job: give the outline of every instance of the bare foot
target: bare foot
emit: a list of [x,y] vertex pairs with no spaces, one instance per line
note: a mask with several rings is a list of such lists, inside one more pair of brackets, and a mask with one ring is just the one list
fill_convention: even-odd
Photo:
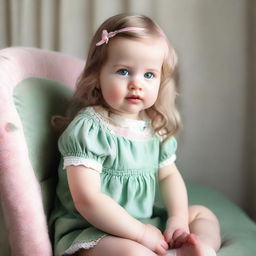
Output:
[[215,251],[204,244],[196,235],[192,234],[188,234],[187,242],[182,245],[181,247],[176,249],[176,256],[216,256],[216,255]]

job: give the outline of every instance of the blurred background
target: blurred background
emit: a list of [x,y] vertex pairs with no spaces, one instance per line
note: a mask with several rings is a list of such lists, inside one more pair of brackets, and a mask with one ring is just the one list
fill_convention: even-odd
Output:
[[183,121],[183,130],[178,134],[179,147],[177,164],[186,182],[195,182],[214,188],[242,207],[251,216],[256,217],[256,128],[256,91],[256,31],[255,27],[256,17],[256,0],[118,0],[0,0],[0,48],[15,46],[28,46],[63,52],[67,54],[81,58],[85,58],[90,40],[97,27],[108,17],[123,12],[144,14],[154,19],[164,30],[177,52],[179,59],[179,72],[180,76],[179,103]]

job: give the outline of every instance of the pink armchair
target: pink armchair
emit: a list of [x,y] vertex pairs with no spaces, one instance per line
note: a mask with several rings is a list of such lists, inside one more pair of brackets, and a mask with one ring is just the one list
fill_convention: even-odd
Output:
[[8,48],[0,51],[0,191],[1,203],[9,236],[10,244],[12,255],[26,256],[31,254],[39,256],[48,256],[52,255],[52,250],[47,228],[47,224],[43,204],[42,195],[36,175],[35,167],[31,163],[31,159],[33,152],[29,152],[26,139],[24,135],[23,125],[14,103],[13,95],[17,85],[28,78],[37,77],[57,81],[70,87],[74,87],[76,80],[84,65],[84,61],[68,56],[59,53],[30,48]]

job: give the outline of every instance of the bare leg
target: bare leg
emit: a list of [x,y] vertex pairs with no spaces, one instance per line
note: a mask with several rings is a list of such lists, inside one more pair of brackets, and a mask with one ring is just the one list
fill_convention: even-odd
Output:
[[189,207],[189,222],[190,232],[195,235],[198,236],[201,241],[216,251],[219,250],[221,243],[220,228],[219,223],[216,216],[207,208],[203,206],[195,205]]
[[176,256],[216,256],[215,252],[219,249],[221,244],[220,231],[220,227],[218,221],[216,217],[210,210],[205,207],[197,205],[189,206],[189,220],[190,234],[185,235],[184,242],[181,247],[176,249],[172,251],[169,255]]
[[138,243],[131,240],[121,238],[112,236],[105,236],[94,248],[87,250],[80,250],[78,254],[76,255],[81,256],[121,256],[119,255],[126,256],[157,256],[157,254],[156,254],[147,248]]

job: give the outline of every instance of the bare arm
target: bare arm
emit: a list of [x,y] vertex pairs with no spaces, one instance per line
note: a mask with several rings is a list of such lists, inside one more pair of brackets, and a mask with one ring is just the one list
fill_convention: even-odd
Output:
[[109,197],[101,192],[100,185],[100,177],[99,173],[93,170],[86,168],[82,166],[71,166],[67,168],[68,182],[69,186],[75,206],[79,213],[83,216],[93,225],[98,228],[114,235],[127,238],[133,240],[137,240],[141,236],[144,231],[143,224],[137,220],[131,217],[125,210]]
[[[136,241],[156,252],[165,254],[165,247],[167,247],[164,238],[159,230],[142,223],[130,215],[118,204],[111,198],[101,192],[101,182],[99,173],[93,170],[80,166],[71,166],[67,168],[68,182],[72,197],[76,208],[82,216],[88,220],[95,227],[113,235]],[[153,238],[155,241],[151,241]],[[157,244],[156,241],[159,241]]]
[[188,206],[187,191],[183,180],[175,164],[172,164],[167,166],[160,169],[159,172],[159,181],[163,198],[168,212],[169,217],[170,216],[178,216],[184,218],[186,221],[188,218]]
[[183,180],[175,164],[172,164],[167,166],[160,169],[159,172],[159,181],[163,199],[168,212],[168,216],[169,216],[167,224],[167,228],[165,234],[166,240],[171,243],[172,243],[181,235],[185,232],[189,232],[188,223],[188,204],[187,191]]

